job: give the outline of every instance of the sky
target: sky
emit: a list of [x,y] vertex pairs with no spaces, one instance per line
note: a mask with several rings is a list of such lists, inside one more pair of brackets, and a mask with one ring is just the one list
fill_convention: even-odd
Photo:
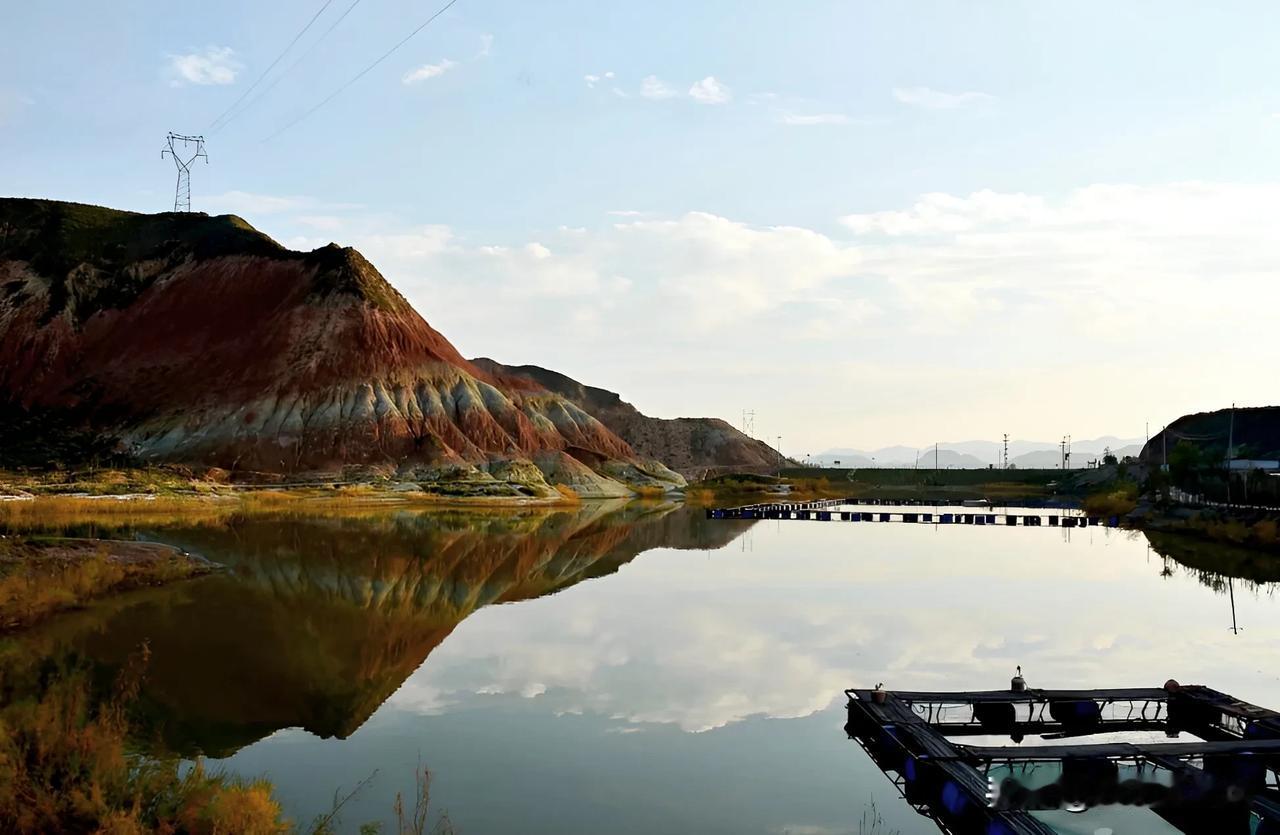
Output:
[[[1280,228],[1280,5],[1268,2],[924,2],[647,2],[460,0],[354,83],[350,83],[448,0],[229,0],[213,4],[0,0],[0,194],[57,198],[150,212],[171,209],[175,169],[159,155],[167,132],[205,135],[209,160],[192,174],[192,209],[237,214],[285,245],[306,250],[332,242],[356,247],[465,355],[541,365],[616,392],[651,416],[717,416],[737,424],[752,409],[755,433],[797,456],[835,447],[921,446],[973,438],[1139,437],[1191,410],[1274,403]],[[319,8],[314,24],[280,57]]]

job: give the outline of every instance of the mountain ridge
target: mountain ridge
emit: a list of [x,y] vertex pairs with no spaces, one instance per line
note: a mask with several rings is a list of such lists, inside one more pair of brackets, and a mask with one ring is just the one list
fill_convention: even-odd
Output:
[[673,418],[656,418],[645,415],[615,392],[582,383],[562,373],[534,365],[505,365],[487,357],[471,359],[472,364],[499,380],[517,380],[555,392],[582,408],[627,442],[640,456],[661,460],[687,479],[704,478],[729,472],[771,473],[784,461],[783,456],[767,444],[744,434],[722,419],[685,417]]

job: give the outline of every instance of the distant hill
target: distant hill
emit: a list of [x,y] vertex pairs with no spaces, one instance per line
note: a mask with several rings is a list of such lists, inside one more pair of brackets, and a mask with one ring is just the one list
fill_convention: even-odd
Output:
[[1182,416],[1154,435],[1142,450],[1141,457],[1148,462],[1160,463],[1166,451],[1172,451],[1178,442],[1185,441],[1194,444],[1209,456],[1226,457],[1229,437],[1233,447],[1232,457],[1275,460],[1280,459],[1280,406],[1225,409]]
[[596,419],[627,442],[639,455],[660,460],[686,478],[698,478],[730,472],[769,472],[777,468],[782,460],[781,454],[768,445],[744,434],[722,419],[701,417],[665,419],[646,416],[614,392],[583,384],[563,374],[533,365],[509,366],[488,358],[471,359],[474,366],[500,380],[523,381],[561,396]]
[[[872,450],[845,448],[831,449],[809,459],[820,466],[909,468],[918,466],[922,468],[935,466],[935,451],[933,446],[918,448],[898,445]],[[936,454],[937,468],[978,469],[1001,465],[1003,442],[972,440],[940,444]],[[1010,465],[1022,468],[1057,468],[1061,462],[1061,449],[1059,443],[1021,440],[1011,440],[1008,445]],[[1112,436],[1072,442],[1071,468],[1085,468],[1091,460],[1100,459],[1107,448],[1118,457],[1138,454],[1141,448],[1139,439],[1124,439]]]
[[[1061,463],[1061,451],[1057,449],[1030,452],[1009,460],[1012,464],[1020,468],[1030,469],[1059,467]],[[1103,450],[1091,451],[1087,448],[1078,447],[1073,444],[1070,468],[1075,469],[1087,467],[1091,461],[1099,459],[1104,455]],[[1129,456],[1137,456],[1142,448],[1140,444],[1130,444],[1123,446],[1110,448],[1110,452],[1119,459]]]

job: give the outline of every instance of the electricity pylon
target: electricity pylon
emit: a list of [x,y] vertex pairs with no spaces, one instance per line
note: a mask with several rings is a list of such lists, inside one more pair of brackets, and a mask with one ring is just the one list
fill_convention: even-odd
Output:
[[[171,132],[166,136],[167,146],[162,151],[162,159],[168,156],[172,157],[177,168],[177,183],[175,191],[174,212],[191,212],[190,166],[196,159],[203,158],[208,165],[208,157],[204,148],[204,137],[180,135]],[[187,156],[191,143],[195,143],[195,152]],[[182,150],[178,149],[175,145],[179,140],[182,144]]]

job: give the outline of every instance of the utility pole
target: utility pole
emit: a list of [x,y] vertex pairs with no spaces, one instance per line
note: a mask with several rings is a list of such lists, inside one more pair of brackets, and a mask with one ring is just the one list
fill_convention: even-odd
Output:
[[1231,462],[1233,458],[1234,413],[1235,409],[1235,405],[1233,401],[1230,414],[1228,444],[1226,452],[1226,485],[1227,489],[1226,496],[1227,503],[1231,504],[1231,485],[1232,475]]
[[938,462],[938,444],[939,443],[935,442],[935,473],[939,470]]
[[1071,453],[1071,436],[1068,434],[1065,439],[1065,447],[1064,470],[1069,468]]
[[779,456],[778,471],[778,477],[780,478],[785,459],[781,449],[781,434],[776,437],[777,443],[777,451]]
[[[166,136],[166,146],[162,151],[162,159],[168,156],[172,158],[177,168],[177,182],[175,190],[174,212],[191,212],[190,166],[196,159],[203,158],[208,165],[208,157],[204,147],[204,137],[180,135],[171,132]],[[183,147],[180,151],[176,146],[175,142],[181,142]],[[195,144],[194,153],[190,153],[189,145]]]
[[1002,469],[1008,469],[1008,446],[1009,438],[1008,433],[1004,433],[1003,438]]

